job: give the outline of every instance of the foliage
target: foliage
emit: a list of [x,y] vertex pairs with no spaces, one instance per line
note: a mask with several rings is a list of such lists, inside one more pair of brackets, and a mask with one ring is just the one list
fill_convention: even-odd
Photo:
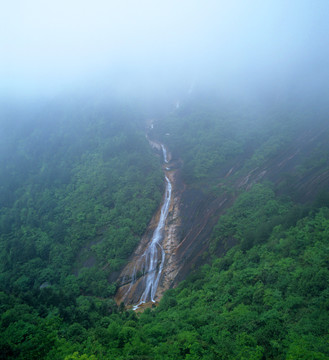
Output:
[[[84,104],[61,104],[53,108],[46,107],[38,114],[33,109],[22,114],[12,111],[2,122],[4,134],[0,146],[0,230],[0,359],[122,359],[206,359],[328,359],[329,261],[329,213],[327,192],[320,193],[313,206],[298,204],[294,196],[277,196],[290,193],[288,184],[256,183],[246,191],[232,187],[236,178],[267,164],[287,148],[294,134],[303,134],[306,126],[298,117],[280,113],[260,119],[259,112],[204,107],[197,104],[170,116],[155,126],[154,135],[164,139],[173,152],[174,160],[182,159],[184,180],[188,185],[216,194],[219,181],[234,193],[235,202],[218,221],[209,240],[209,257],[206,265],[192,273],[175,289],[167,290],[158,307],[137,314],[117,306],[112,298],[117,286],[109,280],[124,264],[138,242],[161,199],[163,188],[163,176],[157,159],[147,143],[140,120],[140,113],[122,106],[101,107]],[[317,147],[302,155],[293,178],[316,175],[328,166],[325,132]],[[223,244],[227,251],[232,237],[238,245],[217,259],[217,251]],[[233,167],[237,169],[233,178],[226,176]]]
[[[1,175],[1,198],[5,200],[1,209],[1,253],[2,275],[5,280],[2,284],[2,289],[11,289],[16,292],[25,291],[32,288],[37,289],[44,283],[58,284],[68,275],[73,263],[78,271],[85,264],[96,265],[106,268],[106,274],[119,269],[137,244],[161,198],[162,175],[157,162],[146,140],[136,124],[131,120],[123,120],[119,109],[96,115],[88,108],[78,116],[80,111],[74,108],[65,112],[57,119],[36,120],[25,123],[24,119],[18,118],[11,119],[17,127],[22,129],[16,133],[7,133],[7,146],[0,154],[5,170]],[[106,297],[109,290],[96,290],[91,286],[83,291]],[[11,199],[5,197],[12,192]],[[77,279],[83,281],[83,274]]]
[[2,126],[0,160],[2,170],[0,176],[0,265],[1,275],[0,289],[6,293],[14,295],[18,302],[16,307],[6,310],[4,316],[14,316],[13,321],[7,320],[2,346],[5,357],[30,358],[42,358],[55,343],[60,347],[56,337],[49,340],[49,345],[39,339],[49,316],[59,316],[69,328],[65,331],[73,341],[84,334],[86,327],[94,326],[102,317],[115,309],[114,300],[98,300],[89,295],[107,298],[115,294],[116,286],[108,282],[109,275],[122,267],[138,242],[162,197],[163,179],[159,163],[145,138],[138,114],[118,105],[95,110],[91,104],[67,104],[60,102],[57,108],[30,109],[21,114],[11,110],[1,121]]

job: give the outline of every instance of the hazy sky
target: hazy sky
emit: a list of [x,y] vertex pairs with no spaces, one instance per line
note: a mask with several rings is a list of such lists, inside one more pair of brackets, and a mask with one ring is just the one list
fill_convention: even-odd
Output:
[[214,82],[229,87],[233,84],[270,82],[305,77],[306,81],[317,78],[323,81],[323,74],[327,72],[329,48],[329,0],[323,0],[169,0],[119,0],[11,0],[2,2],[0,9],[0,89],[3,94],[36,94],[51,93],[102,82],[137,88],[164,84],[173,81],[190,83],[194,81]]

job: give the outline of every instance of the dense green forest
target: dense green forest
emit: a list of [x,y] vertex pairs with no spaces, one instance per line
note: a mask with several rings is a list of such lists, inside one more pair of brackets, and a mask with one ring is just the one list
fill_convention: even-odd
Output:
[[[80,315],[78,302],[82,300],[81,307],[89,296],[103,298],[99,305],[105,309],[115,305],[109,298],[116,292],[116,283],[107,281],[111,275],[121,268],[138,242],[162,197],[163,179],[158,160],[147,142],[138,111],[133,111],[127,106],[115,105],[104,107],[72,102],[60,103],[40,109],[32,107],[23,111],[8,108],[1,120],[2,127],[0,160],[1,166],[0,210],[1,258],[1,290],[21,301],[25,313],[30,313],[29,306],[42,318],[51,315],[62,318],[73,324]],[[18,356],[15,347],[11,351],[2,350],[3,356]],[[21,318],[21,311],[14,315]],[[33,321],[41,321],[37,316]]]
[[[230,194],[233,205],[220,217],[209,238],[208,249],[203,255],[203,266],[196,269],[174,289],[166,292],[158,307],[136,313],[114,303],[113,296],[116,290],[115,275],[123,266],[134,249],[161,200],[164,187],[159,157],[149,145],[145,137],[145,114],[140,107],[113,104],[59,103],[42,108],[25,110],[9,109],[3,112],[0,157],[0,199],[1,205],[0,358],[5,359],[132,359],[251,359],[329,359],[329,198],[326,181],[319,185],[315,181],[329,170],[329,133],[326,116],[313,110],[278,104],[269,109],[193,99],[178,110],[162,114],[149,135],[162,140],[172,152],[173,160],[181,161],[182,178],[186,186],[196,188],[215,198],[224,193]],[[291,152],[294,157],[294,165],[279,172],[270,168],[285,162],[280,157]],[[241,185],[241,180],[262,169],[267,173],[246,186]],[[225,254],[217,252],[220,246],[226,249]],[[236,245],[230,249],[231,238]],[[307,141],[316,137],[315,144]]]

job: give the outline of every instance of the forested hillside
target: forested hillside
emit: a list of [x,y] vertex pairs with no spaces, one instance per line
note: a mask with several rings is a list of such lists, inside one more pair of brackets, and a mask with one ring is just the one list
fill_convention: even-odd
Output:
[[[90,316],[81,307],[100,296],[98,307],[102,306],[105,315],[114,303],[109,297],[115,293],[116,285],[108,278],[123,266],[139,240],[162,197],[163,181],[158,159],[147,142],[138,111],[120,105],[100,106],[96,108],[91,104],[59,102],[45,108],[15,109],[7,109],[1,120],[1,185],[0,189],[1,209],[1,285],[3,310],[8,310],[15,317],[4,325],[9,333],[2,337],[2,355],[6,358],[20,354],[20,343],[30,332],[32,326],[38,329],[37,323],[48,316],[61,318],[70,323],[85,321],[85,325],[91,321]],[[12,300],[6,305],[4,294],[14,296],[20,310],[16,311]],[[24,322],[24,315],[31,317],[30,321]],[[17,331],[17,342],[11,335]],[[14,330],[13,326],[20,328],[20,323],[23,328]],[[13,321],[12,327],[6,327]]]
[[[212,213],[206,239],[198,233],[192,235],[198,247],[198,262],[186,265],[185,280],[166,292],[158,307],[139,313],[116,305],[112,298],[116,290],[115,276],[129,258],[162,199],[164,184],[159,158],[145,138],[145,119],[140,107],[111,104],[99,106],[83,103],[60,104],[24,111],[10,109],[3,114],[0,157],[1,241],[1,316],[0,359],[213,359],[328,359],[329,261],[329,133],[326,113],[313,108],[275,104],[267,109],[193,98],[174,111],[161,113],[148,135],[162,141],[172,153],[172,164],[181,163],[180,175],[185,194],[182,198],[182,235],[188,223],[189,204],[196,209],[194,223],[202,222],[209,210],[201,205],[211,200]],[[225,196],[225,208],[220,205]]]
[[[158,308],[152,311],[147,310],[138,317],[132,313],[125,318],[111,317],[115,320],[104,333],[108,336],[103,354],[105,358],[126,359],[299,359],[329,359],[328,346],[328,282],[329,278],[328,265],[328,243],[329,213],[328,208],[311,211],[307,217],[303,217],[293,226],[286,224],[276,226],[264,241],[247,250],[239,246],[234,248],[222,258],[214,260],[192,275],[174,290],[168,290]],[[253,214],[245,214],[241,202],[232,208],[231,213],[245,215],[245,221],[253,222],[252,218]],[[271,196],[258,203],[264,212],[271,201],[275,204]],[[265,189],[261,187],[248,196],[250,201],[264,193]],[[226,224],[234,225],[231,221]]]
[[64,0],[48,1],[1,1],[0,25],[0,360],[329,360],[329,0],[254,0],[152,1]]

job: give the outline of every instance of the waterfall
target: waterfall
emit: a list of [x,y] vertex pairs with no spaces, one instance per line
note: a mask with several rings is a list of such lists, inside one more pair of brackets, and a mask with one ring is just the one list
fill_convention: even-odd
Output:
[[[136,264],[134,268],[130,285],[124,297],[126,297],[135,283],[139,275],[143,275],[143,279],[142,283],[144,290],[137,304],[132,308],[135,310],[142,304],[149,301],[155,302],[155,297],[164,265],[165,253],[162,244],[166,220],[168,215],[172,191],[172,185],[167,176],[165,176],[166,186],[163,204],[162,204],[160,217],[156,229],[155,229],[150,242],[148,246]],[[168,164],[167,152],[164,146],[161,144],[164,162]]]
[[168,163],[168,160],[167,153],[166,149],[163,144],[161,144],[161,148],[163,153],[164,162],[167,163]]

